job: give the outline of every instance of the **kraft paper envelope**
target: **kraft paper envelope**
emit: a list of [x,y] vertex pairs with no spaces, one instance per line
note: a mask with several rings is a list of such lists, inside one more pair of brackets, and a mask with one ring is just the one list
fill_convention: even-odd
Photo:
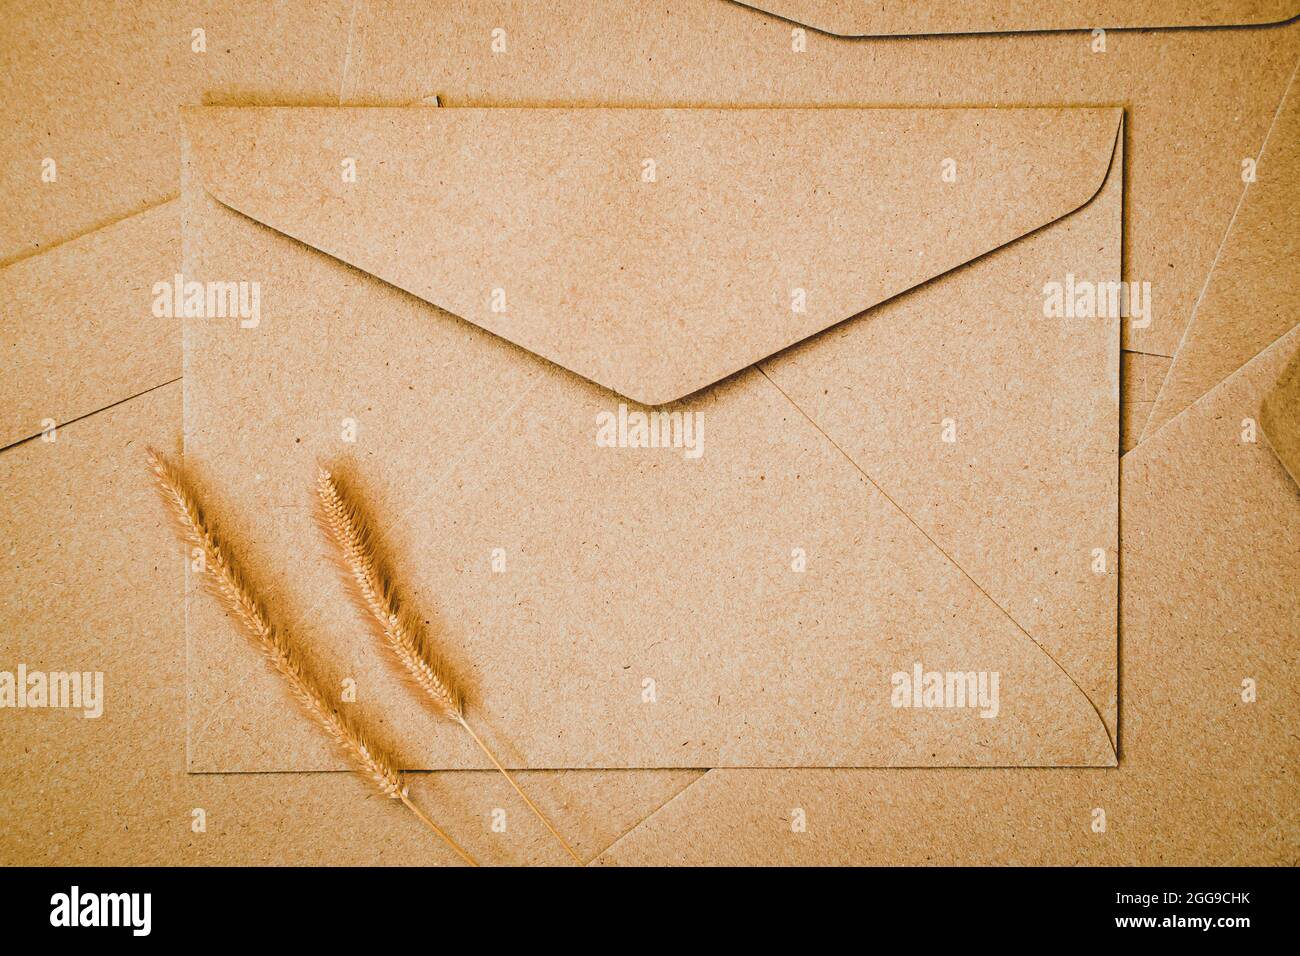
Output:
[[[6,801],[0,857],[6,864],[95,859],[103,863],[248,862],[436,862],[447,857],[387,806],[356,814],[367,793],[339,776],[206,778],[183,780],[183,750],[154,746],[174,738],[183,703],[164,682],[179,680],[183,629],[178,603],[179,574],[132,579],[132,615],[113,617],[122,582],[85,573],[80,556],[111,566],[157,566],[173,552],[151,491],[138,478],[138,449],[146,440],[165,445],[180,425],[180,369],[180,324],[152,315],[153,283],[170,280],[181,267],[176,203],[157,204],[179,192],[176,106],[182,103],[335,102],[353,4],[228,4],[165,2],[105,11],[75,3],[47,2],[8,8],[0,28],[7,66],[0,78],[5,126],[3,188],[8,201],[0,245],[5,361],[0,362],[1,448],[44,432],[50,440],[6,449],[4,519],[14,533],[5,568],[13,577],[5,605],[8,661],[99,664],[107,672],[107,713],[100,721],[52,721],[39,711],[17,713],[9,779],[47,781]],[[528,784],[581,853],[589,857],[695,774],[667,771],[640,775],[601,773],[534,776]],[[489,775],[470,774],[415,784],[482,860],[566,863],[551,837],[511,814],[509,836],[486,832],[493,808],[511,805]],[[84,643],[89,619],[96,634],[113,637],[110,655]],[[201,839],[189,830],[193,806],[206,808],[209,828]],[[205,32],[207,50],[191,49],[198,26]],[[58,520],[51,520],[51,493],[59,488]],[[127,527],[147,529],[147,537],[120,533]],[[52,181],[44,179],[46,157],[54,161]],[[180,787],[192,802],[177,802]]]
[[[186,278],[197,286],[260,282],[261,320],[186,318],[186,458],[291,626],[410,767],[473,767],[481,760],[409,693],[353,613],[324,558],[309,506],[316,461],[348,460],[401,578],[511,763],[535,768],[857,765],[1109,765],[1114,764],[1118,318],[1048,317],[1051,285],[1119,279],[1122,115],[1119,110],[572,110],[412,109],[189,110],[183,196]],[[286,697],[210,600],[189,602],[189,768],[200,771],[336,769],[339,759],[303,724],[285,720]],[[626,422],[660,411],[680,428],[656,447],[639,447]],[[939,707],[923,691],[946,681]],[[898,705],[914,679],[916,707]]]
[[1300,258],[1300,236],[1296,228],[1296,211],[1300,203],[1300,96],[1293,76],[1285,99],[1270,132],[1252,182],[1248,184],[1194,313],[1144,429],[1148,436],[1300,321],[1300,279],[1295,264]]
[[[406,812],[349,773],[200,775],[186,774],[183,568],[189,557],[177,543],[140,458],[145,444],[171,450],[179,444],[183,387],[176,382],[60,428],[53,441],[34,440],[0,452],[0,538],[8,543],[0,555],[0,670],[100,672],[103,678],[99,717],[87,718],[77,709],[0,709],[0,817],[0,865],[338,865],[459,864],[459,859]],[[495,771],[413,775],[409,780],[413,797],[484,863],[565,864],[569,859]],[[525,773],[520,783],[584,858],[591,858],[697,776],[694,770]],[[507,813],[505,833],[492,829],[501,808]]]
[[1137,865],[1289,865],[1300,851],[1295,770],[1300,752],[1293,726],[1298,700],[1296,581],[1300,579],[1300,491],[1261,437],[1243,433],[1243,422],[1285,407],[1290,420],[1277,431],[1297,448],[1297,370],[1300,366],[1300,330],[1292,330],[1123,459],[1122,663],[1124,678],[1121,765],[1109,770],[712,770],[604,853],[599,862],[612,864]]
[[[1074,102],[1085,89],[1095,103],[1129,102],[1138,146],[1151,131],[1153,155],[1167,158],[1131,170],[1131,219],[1154,218],[1150,227],[1129,236],[1130,272],[1153,279],[1156,326],[1188,316],[1231,211],[1233,177],[1182,188],[1187,165],[1217,172],[1256,152],[1263,121],[1280,95],[1268,61],[1279,41],[1277,30],[1127,32],[1111,35],[1102,70],[1091,69],[1092,60],[1068,54],[1092,36],[1009,35],[1015,47],[992,47],[994,37],[925,38],[889,45],[813,34],[808,62],[790,60],[786,22],[718,0],[629,12],[617,2],[594,11],[583,6],[472,4],[433,18],[423,4],[289,5],[269,14],[258,5],[137,4],[108,18],[74,3],[24,4],[6,16],[3,39],[11,53],[0,99],[12,111],[3,183],[13,235],[0,245],[0,262],[29,255],[175,194],[175,107],[179,102],[332,102],[342,73],[348,98],[409,102],[441,89],[455,99],[543,97],[547,102],[699,102],[704,92],[716,103],[843,102],[917,101],[947,92],[950,63],[963,57],[989,74],[978,91],[984,102]],[[158,327],[135,301],[142,323],[121,323],[110,336],[78,321],[81,312],[21,315],[14,341],[59,347],[44,361],[13,361],[6,385],[25,398],[3,440],[9,442],[129,397],[174,378],[174,357],[140,370],[140,356],[157,356]],[[1265,25],[1288,16],[1278,5],[1195,6],[1154,3],[1113,8],[1059,6],[990,11],[982,5],[878,6],[869,21],[857,6],[785,7],[786,14],[848,33],[966,33],[987,30],[1056,30],[1095,23],[1109,26]],[[1135,442],[1151,399],[1137,387],[1166,363],[1155,356],[1136,360],[1148,372],[1123,379],[1125,448]],[[82,402],[65,402],[73,369],[88,369]],[[1196,254],[1146,254],[1152,243],[1194,243]],[[501,56],[490,51],[491,32],[498,26],[518,41]],[[1197,375],[1197,395],[1225,375],[1227,369]],[[907,53],[891,74],[877,76],[878,60]],[[1176,336],[1137,347],[1172,355]],[[583,48],[582,67],[555,53]],[[1181,109],[1188,90],[1197,91],[1197,110]],[[45,159],[55,161],[55,181],[41,178]],[[60,369],[50,382],[26,369]],[[1230,76],[1232,91],[1205,88]],[[712,49],[699,38],[733,38]],[[195,50],[195,29],[204,30],[203,50]],[[930,42],[943,44],[940,57],[930,56]],[[638,60],[645,45],[656,51],[649,60]]]
[[[1300,3],[1199,3],[1160,0],[1138,3],[756,3],[745,5],[727,0],[615,0],[595,5],[575,0],[466,0],[437,18],[413,0],[369,0],[358,9],[343,87],[344,103],[393,105],[438,93],[448,106],[1114,106],[1126,107],[1125,279],[1150,285],[1150,314],[1124,323],[1124,348],[1167,358],[1173,356],[1243,192],[1243,161],[1257,159],[1300,53]],[[1143,423],[1133,414],[1133,439]]]

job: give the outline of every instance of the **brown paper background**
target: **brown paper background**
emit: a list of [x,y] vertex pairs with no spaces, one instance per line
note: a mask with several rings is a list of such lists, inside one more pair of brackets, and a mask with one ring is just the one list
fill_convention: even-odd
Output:
[[[118,721],[111,737],[65,715],[6,712],[19,734],[0,733],[7,785],[0,796],[5,826],[0,831],[0,860],[6,863],[75,862],[289,862],[446,861],[447,855],[407,819],[374,799],[347,774],[184,775],[180,750],[155,760],[153,750],[179,741],[181,715],[165,706],[167,689],[159,701],[130,709],[142,722]],[[15,538],[0,555],[5,634],[2,646],[35,661],[38,652],[62,663],[78,663],[87,621],[100,621],[111,604],[119,627],[103,626],[116,655],[131,661],[136,680],[175,688],[180,676],[179,569],[174,578],[154,572],[175,556],[147,485],[132,481],[139,441],[179,442],[180,388],[175,385],[60,430],[60,440],[76,439],[75,452],[56,459],[40,457],[56,447],[33,442],[0,451],[0,521]],[[116,33],[72,3],[10,5],[0,29],[7,53],[38,52],[20,67],[12,57],[2,78],[5,105],[21,114],[3,125],[9,133],[35,112],[30,135],[2,138],[7,223],[12,225],[15,255],[27,255],[25,236],[44,246],[176,193],[175,159],[165,160],[176,124],[140,122],[152,110],[167,119],[181,102],[198,102],[175,93],[174,71],[146,44],[128,42],[139,32],[134,23]],[[1294,861],[1295,832],[1272,819],[1251,796],[1250,785],[1266,767],[1294,757],[1275,736],[1247,742],[1240,758],[1222,763],[1225,778],[1245,781],[1234,795],[1221,792],[1213,802],[1168,786],[1178,781],[1187,758],[1178,748],[1180,728],[1174,727],[1163,752],[1163,767],[1145,773],[1154,783],[1144,794],[1134,791],[1134,810],[1118,839],[1081,840],[1079,830],[1093,801],[1091,780],[1106,780],[1113,771],[925,772],[922,780],[965,780],[964,789],[936,788],[929,806],[931,857],[939,860],[1012,858],[1018,841],[1030,841],[1032,857],[1047,858],[1054,840],[1066,845],[1054,854],[1064,861],[1225,862]],[[642,89],[660,81],[652,63],[669,64],[665,74],[704,55],[700,27],[722,65],[713,80],[727,85],[739,69],[754,90],[769,91],[788,83],[780,59],[760,45],[741,48],[717,42],[705,9],[728,4],[691,6],[685,45],[650,44],[640,58],[629,41],[614,46],[615,61],[636,67],[617,80]],[[234,72],[248,75],[247,64],[261,58],[273,66],[260,93],[270,102],[332,100],[338,62],[289,51],[294,30],[277,35],[280,59],[252,55]],[[387,60],[372,49],[371,68],[405,72],[392,101],[408,102],[422,95],[401,90],[449,88],[439,73],[447,49],[428,45],[429,17],[414,17],[380,45],[406,41],[414,52],[410,59]],[[599,44],[592,46],[569,12],[553,33],[577,38],[567,45],[536,44],[531,60],[496,63],[490,70],[544,72],[537,56],[555,52],[546,62],[573,74],[574,89],[595,89],[580,75],[588,68],[607,85],[612,77],[591,59],[612,34],[610,21],[595,23]],[[581,826],[593,832],[584,852],[600,845],[599,835],[619,833],[635,816],[634,800],[620,800],[611,790],[590,786],[554,799],[569,806],[557,819],[566,834]],[[1169,35],[1135,33],[1118,48],[1111,32],[1111,51],[1124,51],[1125,75],[1106,104],[1166,83],[1174,104],[1197,101],[1187,84],[1159,63],[1149,80],[1139,73],[1139,50],[1172,43],[1187,30]],[[909,53],[914,64],[925,64],[929,82],[950,85],[956,97],[968,75],[977,83],[987,61],[983,45],[944,45],[940,59],[960,82],[948,83],[923,50]],[[59,150],[61,190],[39,192],[39,138],[46,130],[87,150],[87,160]],[[1228,56],[1203,58],[1202,82],[1222,71],[1250,71],[1241,52],[1254,42],[1255,31],[1205,31],[1196,43],[1227,37]],[[512,852],[516,815],[511,816],[512,837],[489,836],[470,847],[480,854],[492,847],[504,859],[564,862],[557,849],[536,834],[542,853]],[[87,565],[67,556],[94,553],[102,563],[137,569],[126,592],[109,578],[83,573]],[[878,846],[914,839],[916,828],[889,829],[889,817],[874,809],[870,825]],[[191,5],[170,3],[148,7],[176,10],[177,41],[165,36],[161,46],[187,52]],[[104,341],[87,354],[98,375],[130,353],[124,343]],[[1197,155],[1204,138],[1193,133],[1148,150],[1148,157]],[[1228,217],[1197,213],[1178,226],[1213,234],[1207,245],[1217,247]],[[256,15],[245,16],[219,33],[257,49]],[[686,782],[691,773],[631,774],[566,773],[565,781],[659,777]],[[492,803],[491,774],[441,774],[466,785]],[[310,52],[350,46],[303,27],[297,26]],[[209,807],[209,834],[192,836],[188,828],[191,803]],[[487,4],[465,21],[467,48],[493,16]],[[766,29],[778,51],[788,48],[790,24],[773,21]],[[352,5],[360,21],[386,16],[383,6],[369,2]],[[987,835],[994,824],[1000,827],[994,848],[983,855],[971,834]],[[689,830],[665,831],[675,846],[703,826],[721,826],[701,818]],[[1209,270],[1173,262],[1199,288]],[[113,677],[105,723],[122,715]],[[1194,455],[1163,467],[1160,474],[1181,482],[1169,469],[1198,465]],[[327,77],[317,88],[303,78],[320,61]],[[1269,99],[1267,80],[1237,102]],[[1198,502],[1184,494],[1189,512],[1170,515],[1170,522],[1187,522]],[[164,170],[165,188],[147,176],[136,176],[139,168]],[[1218,538],[1229,543],[1240,533],[1233,525],[1219,527]],[[637,28],[624,7],[609,19]],[[1256,155],[1248,135],[1241,138],[1240,156]],[[1214,139],[1205,154],[1227,156],[1220,140]],[[1141,596],[1141,582],[1125,580],[1126,594]],[[535,788],[548,774],[527,774],[527,787]],[[193,800],[175,799],[180,786],[192,787]],[[738,23],[741,11],[719,14],[723,23]],[[148,641],[151,634],[167,634],[172,643]],[[889,771],[870,775],[887,780],[905,774]],[[780,821],[788,820],[788,806],[775,807]],[[1074,49],[1063,36],[1053,51]],[[1220,586],[1229,592],[1238,584],[1226,576]],[[59,60],[69,66],[56,74],[49,65]],[[27,747],[50,760],[27,759]],[[1282,807],[1294,819],[1294,797]],[[504,791],[494,802],[513,807]],[[814,812],[812,833],[824,832]],[[31,557],[36,551],[50,556],[38,564]],[[129,395],[105,396],[104,406]],[[680,24],[682,4],[671,4]],[[61,115],[56,125],[42,117]],[[1199,117],[1181,121],[1199,127]]]
[[0,388],[7,398],[0,410],[0,449],[40,433],[47,419],[61,425],[180,378],[181,360],[177,320],[152,316],[152,288],[157,281],[170,281],[180,264],[180,220],[177,202],[159,206],[64,244],[39,257],[22,260],[0,270],[0,344],[6,361],[0,368]]
[[[337,103],[348,50],[354,4],[346,0],[290,0],[272,5],[242,0],[140,0],[109,6],[66,0],[22,0],[7,4],[0,28],[5,67],[0,76],[0,192],[6,199],[0,226],[0,390],[6,397],[0,412],[0,448],[40,432],[46,419],[63,424],[177,379],[181,363],[178,324],[152,318],[152,283],[169,279],[179,263],[179,229],[159,207],[179,194],[179,107],[186,104]],[[43,159],[56,161],[57,181],[41,181]],[[205,30],[206,53],[192,52],[192,30]],[[22,261],[49,250],[56,255],[26,264]]]

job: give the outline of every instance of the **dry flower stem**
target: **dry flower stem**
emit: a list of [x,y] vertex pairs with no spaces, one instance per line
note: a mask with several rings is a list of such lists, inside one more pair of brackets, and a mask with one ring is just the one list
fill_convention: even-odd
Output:
[[151,448],[146,453],[161,495],[183,540],[201,551],[204,563],[203,580],[206,587],[235,619],[243,632],[264,656],[271,667],[286,680],[299,703],[352,760],[356,771],[375,785],[387,797],[400,801],[468,863],[477,867],[477,861],[412,804],[394,761],[369,741],[361,730],[329,704],[327,697],[306,668],[300,654],[286,633],[272,624],[263,602],[259,599],[227,549],[208,525],[203,511],[182,470]]
[[392,580],[381,565],[373,535],[361,511],[342,484],[326,468],[320,467],[317,478],[317,520],[328,540],[334,545],[334,556],[349,595],[375,632],[390,648],[409,676],[425,693],[443,716],[461,726],[573,860],[581,865],[582,861],[538,807],[528,797],[486,744],[471,728],[464,715],[463,698],[448,670],[432,651],[417,620],[401,608]]

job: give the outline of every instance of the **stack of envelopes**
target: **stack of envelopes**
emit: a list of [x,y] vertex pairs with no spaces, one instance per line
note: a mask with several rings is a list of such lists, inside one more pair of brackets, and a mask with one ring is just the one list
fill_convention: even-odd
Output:
[[277,6],[143,4],[108,23],[73,4],[19,6],[3,26],[6,220],[0,238],[4,351],[1,670],[103,672],[103,713],[0,708],[4,862],[456,862],[358,781],[188,571],[141,465],[145,445],[181,454],[223,528],[330,686],[356,691],[350,710],[413,774],[420,801],[485,862],[559,863],[564,857],[471,744],[412,694],[348,605],[312,522],[316,463],[347,462],[401,583],[508,765],[584,858],[604,863],[1264,863],[1296,858],[1296,634],[1300,619],[1300,227],[1299,27],[1286,3],[909,4],[700,0],[455,4],[455,9],[370,1]]

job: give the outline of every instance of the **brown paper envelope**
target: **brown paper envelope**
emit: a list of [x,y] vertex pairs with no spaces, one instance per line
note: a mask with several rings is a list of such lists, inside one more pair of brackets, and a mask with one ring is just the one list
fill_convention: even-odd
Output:
[[[0,865],[457,864],[457,858],[404,811],[349,773],[186,775],[183,751],[185,679],[182,583],[187,554],[176,543],[141,459],[145,444],[170,449],[179,442],[182,385],[174,383],[58,429],[51,441],[34,440],[0,453],[0,534],[7,543],[0,560],[0,671],[103,673],[101,716],[89,718],[76,709],[0,708]],[[699,775],[695,770],[532,772],[520,774],[521,783],[583,857],[589,859]],[[414,775],[410,784],[414,799],[485,863],[566,863],[568,858],[494,771]],[[284,718],[317,730],[289,708]]]
[[[1106,3],[1088,17],[1082,4],[1020,4],[1014,13],[986,4],[836,4],[825,9],[845,11],[844,31],[865,23],[878,33],[953,33],[918,37],[840,37],[802,30],[798,24],[728,0],[669,0],[651,5],[629,0],[602,3],[466,0],[445,16],[429,17],[422,2],[367,2],[358,14],[344,85],[344,103],[395,104],[438,93],[449,106],[777,106],[993,106],[1124,105],[1127,117],[1125,279],[1151,283],[1151,317],[1125,323],[1124,346],[1137,351],[1172,357],[1241,195],[1243,158],[1256,157],[1300,54],[1300,24],[1262,25],[1300,13],[1284,4]],[[1111,30],[1101,39],[1087,31],[1045,32],[1078,25],[1081,17],[1096,26],[1217,25],[1220,29]],[[788,4],[779,9],[798,20],[802,5]],[[984,28],[1032,32],[969,35]],[[900,19],[916,15],[914,27]]]
[[290,0],[272,5],[250,0],[139,0],[106,8],[73,0],[19,0],[7,3],[0,29],[5,68],[0,75],[0,192],[5,198],[5,215],[0,221],[0,265],[31,255],[176,197],[179,142],[176,110],[182,104],[337,103],[352,22],[351,0]]
[[180,264],[180,224],[178,203],[172,202],[0,269],[0,340],[6,361],[0,367],[0,390],[6,397],[0,412],[0,449],[181,377],[180,320],[152,315],[155,283],[171,284]]
[[1123,459],[1122,759],[1117,769],[859,770],[713,770],[617,843],[599,861],[616,864],[786,864],[1249,865],[1293,863],[1300,849],[1300,817],[1294,771],[1300,753],[1293,722],[1300,698],[1294,640],[1300,621],[1294,586],[1300,578],[1300,492],[1264,442],[1243,431],[1243,421],[1257,419],[1288,359],[1292,375],[1300,358],[1300,331],[1295,328]]
[[[1118,277],[1121,185],[1117,110],[416,110],[191,110],[185,183],[186,277],[198,282],[260,281],[265,311],[256,329],[229,318],[186,320],[186,454],[236,540],[247,541],[270,594],[334,681],[356,683],[359,711],[386,733],[408,767],[478,767],[481,758],[408,692],[354,614],[324,562],[309,507],[315,461],[352,458],[396,568],[512,764],[533,767],[939,764],[1113,764],[1118,320],[1044,318],[1044,285],[1065,275]],[[203,771],[332,769],[338,759],[318,740],[282,718],[285,698],[207,599],[190,602],[190,769]],[[599,447],[596,426],[639,399],[703,419],[703,447]],[[1002,681],[1000,706],[904,712],[890,690],[917,666]],[[968,178],[947,184],[940,174],[950,153]]]
[[1300,204],[1300,95],[1294,75],[1256,168],[1256,181],[1248,184],[1193,317],[1180,344],[1142,436],[1147,437],[1300,321],[1300,277],[1295,264],[1300,260],[1300,230],[1296,227],[1297,208]]

